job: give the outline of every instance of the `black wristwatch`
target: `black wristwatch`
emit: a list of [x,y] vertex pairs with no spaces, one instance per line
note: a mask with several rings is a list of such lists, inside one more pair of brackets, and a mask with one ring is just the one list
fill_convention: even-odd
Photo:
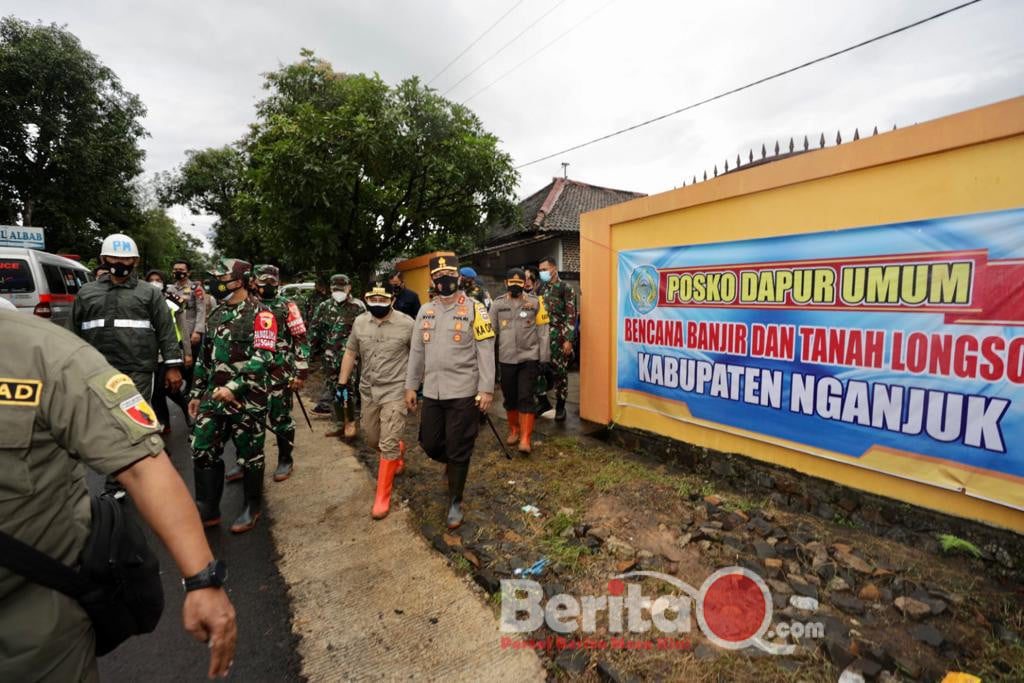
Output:
[[227,579],[227,567],[225,562],[221,560],[213,560],[202,570],[193,576],[182,579],[183,588],[186,593],[195,590],[213,587],[222,587],[225,583]]

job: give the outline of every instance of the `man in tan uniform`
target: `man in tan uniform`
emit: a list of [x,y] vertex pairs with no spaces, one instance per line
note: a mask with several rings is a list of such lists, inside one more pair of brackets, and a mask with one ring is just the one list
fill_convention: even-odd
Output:
[[[164,543],[184,576],[194,579],[204,574],[214,561],[189,492],[163,450],[152,409],[129,377],[110,366],[87,342],[45,320],[0,309],[0,329],[6,348],[0,356],[0,531],[71,567],[77,565],[90,530],[91,513],[83,463],[101,474],[112,475],[127,489],[139,512]],[[6,569],[0,556],[0,681],[98,681],[94,634],[89,618],[76,600]],[[236,631],[234,611],[223,589],[212,585],[187,593],[183,614],[185,628],[200,641],[208,642],[211,650],[209,676],[226,675],[234,653]]]
[[487,411],[492,403],[494,379],[494,332],[485,306],[458,289],[458,263],[454,256],[441,256],[430,259],[429,270],[436,296],[418,312],[411,342],[408,370],[405,386],[405,401],[410,410],[415,410],[417,389],[423,384],[423,404],[419,435],[420,445],[430,458],[446,464],[449,504],[446,523],[449,529],[457,528],[463,522],[462,499],[471,457],[480,422],[478,413]]
[[382,519],[388,515],[394,476],[403,470],[405,445],[401,439],[407,412],[403,394],[407,371],[410,339],[413,331],[414,319],[392,308],[394,289],[386,280],[379,279],[369,282],[364,298],[368,311],[356,317],[343,357],[338,378],[339,386],[347,386],[358,360],[361,368],[360,389],[362,399],[361,426],[367,443],[376,447],[379,455],[376,496],[372,511],[373,519]]
[[493,301],[491,312],[497,336],[501,387],[510,430],[507,442],[511,446],[517,443],[519,452],[530,454],[532,447],[531,438],[535,420],[536,405],[534,395],[538,373],[541,366],[550,362],[550,350],[547,313],[541,299],[524,291],[525,275],[523,269],[513,268],[507,272],[506,285],[508,291]]

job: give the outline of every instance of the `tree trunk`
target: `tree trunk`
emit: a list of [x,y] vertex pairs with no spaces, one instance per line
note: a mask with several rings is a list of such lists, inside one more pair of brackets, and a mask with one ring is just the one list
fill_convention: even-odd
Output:
[[28,198],[23,202],[22,219],[23,226],[28,227],[33,227],[32,217],[34,206],[34,201],[32,198]]

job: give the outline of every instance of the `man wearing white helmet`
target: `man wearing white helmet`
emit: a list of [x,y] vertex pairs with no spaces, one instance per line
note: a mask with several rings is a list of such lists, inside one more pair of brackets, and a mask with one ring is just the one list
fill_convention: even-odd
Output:
[[69,327],[103,354],[108,362],[131,379],[145,400],[151,400],[154,373],[161,353],[167,368],[165,384],[171,393],[177,393],[181,385],[182,352],[171,315],[160,292],[140,281],[133,271],[139,262],[139,252],[133,239],[123,234],[111,234],[104,239],[100,254],[100,263],[109,268],[109,273],[81,288],[73,304]]

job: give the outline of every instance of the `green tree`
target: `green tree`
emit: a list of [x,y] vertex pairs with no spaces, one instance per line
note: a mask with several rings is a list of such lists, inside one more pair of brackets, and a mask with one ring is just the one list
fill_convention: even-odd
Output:
[[140,218],[130,185],[141,170],[143,154],[138,141],[147,134],[140,121],[146,111],[139,98],[124,89],[116,75],[81,45],[79,39],[59,25],[32,24],[12,17],[0,18],[0,210],[4,221],[47,227],[47,249],[73,251],[87,256],[96,253],[103,234],[130,229]]
[[244,153],[235,146],[227,145],[222,147],[186,151],[187,159],[176,171],[161,177],[158,198],[163,205],[183,204],[193,212],[217,216],[212,243],[217,252],[235,257],[243,258],[254,263],[271,262],[280,265],[281,259],[273,256],[271,248],[257,229],[251,201],[242,196],[245,190],[247,162]]
[[467,107],[446,100],[412,77],[391,88],[377,76],[342,74],[305,49],[300,61],[265,75],[269,95],[257,106],[257,119],[242,146],[248,157],[247,181],[235,199],[235,208],[258,218],[257,228],[263,240],[290,256],[295,266],[319,271],[342,270],[368,279],[377,263],[426,248],[463,247],[482,238],[486,220],[514,216],[513,192],[518,177],[509,156],[499,149],[499,142]]

